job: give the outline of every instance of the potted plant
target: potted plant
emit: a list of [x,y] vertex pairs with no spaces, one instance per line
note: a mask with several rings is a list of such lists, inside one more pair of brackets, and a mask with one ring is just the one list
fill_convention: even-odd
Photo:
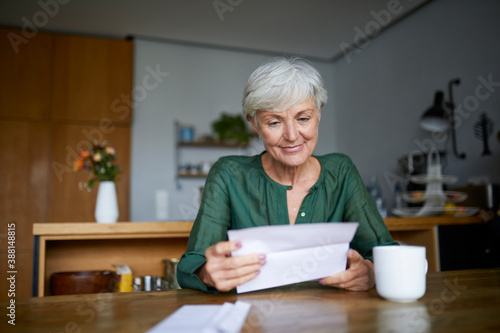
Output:
[[219,141],[230,143],[239,143],[248,144],[252,135],[252,133],[248,130],[244,120],[241,115],[233,115],[223,112],[219,118],[212,123],[213,130],[217,135]]
[[95,218],[98,223],[113,223],[117,221],[118,217],[118,205],[117,201],[115,181],[120,170],[116,162],[116,151],[114,147],[110,146],[105,142],[100,143],[94,142],[90,150],[81,149],[79,157],[74,161],[74,171],[87,170],[93,177],[83,186],[89,190],[93,187],[95,181],[100,181],[95,210]]

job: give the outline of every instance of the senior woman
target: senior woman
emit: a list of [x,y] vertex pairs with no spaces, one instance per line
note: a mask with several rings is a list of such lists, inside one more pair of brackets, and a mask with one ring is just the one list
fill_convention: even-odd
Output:
[[318,128],[321,117],[321,108],[327,103],[327,94],[320,75],[306,60],[278,58],[261,66],[251,74],[244,91],[243,112],[261,138],[265,149],[261,154],[253,156],[230,156],[221,158],[213,165],[207,178],[200,207],[191,232],[186,252],[178,263],[177,277],[182,288],[191,288],[209,292],[228,291],[256,277],[266,262],[265,253],[259,253],[231,258],[231,252],[241,247],[242,243],[227,241],[227,230],[272,225],[351,221],[360,223],[348,253],[346,271],[318,280],[322,284],[354,291],[368,290],[374,286],[374,271],[372,259],[372,248],[377,245],[395,244],[376,209],[356,168],[347,156],[336,153],[320,156],[313,155],[318,139]]

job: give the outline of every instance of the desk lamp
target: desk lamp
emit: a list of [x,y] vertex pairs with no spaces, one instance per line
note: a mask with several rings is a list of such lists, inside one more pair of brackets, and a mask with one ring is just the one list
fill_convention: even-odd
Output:
[[[448,85],[449,95],[450,100],[448,102],[444,102],[444,95],[443,91],[436,91],[433,106],[426,110],[421,119],[420,124],[423,129],[433,132],[443,132],[449,130],[451,131],[453,150],[454,155],[459,159],[465,159],[466,155],[465,153],[458,153],[456,146],[455,120],[454,115],[455,105],[453,101],[453,96],[452,91],[453,85],[460,85],[460,79],[451,79]],[[446,108],[442,105],[446,105]]]

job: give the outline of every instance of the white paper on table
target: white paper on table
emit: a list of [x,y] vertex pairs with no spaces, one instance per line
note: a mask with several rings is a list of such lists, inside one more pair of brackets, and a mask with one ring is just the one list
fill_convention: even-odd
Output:
[[236,333],[240,332],[251,308],[251,304],[237,300],[235,304],[226,302],[222,305],[185,305],[163,320],[146,333],[161,333],[165,332],[174,333]]
[[261,253],[266,255],[266,263],[257,277],[237,287],[237,292],[241,293],[318,279],[336,274],[346,269],[347,255],[349,244],[352,240],[358,226],[357,222],[346,222],[342,223],[318,223],[294,225],[282,225],[264,226],[228,231],[228,237],[230,241],[239,241],[243,244],[239,250],[231,252],[233,256]]

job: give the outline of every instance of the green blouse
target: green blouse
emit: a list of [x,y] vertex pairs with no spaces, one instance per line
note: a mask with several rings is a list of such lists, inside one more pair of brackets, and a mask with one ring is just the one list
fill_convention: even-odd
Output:
[[[227,230],[270,225],[289,224],[286,190],[290,187],[275,182],[265,173],[261,163],[261,155],[253,156],[229,156],[220,158],[212,167],[207,178],[199,211],[192,228],[186,251],[182,256],[177,268],[177,278],[181,287],[213,292],[217,291],[205,285],[194,272],[206,262],[204,252],[210,246],[227,239]],[[366,189],[365,185],[352,161],[345,155],[336,153],[316,157],[322,166],[319,178],[304,199],[296,219],[295,224],[327,222],[358,222],[359,226],[350,247],[356,249],[364,258],[372,259],[372,248],[377,245],[395,244]]]

